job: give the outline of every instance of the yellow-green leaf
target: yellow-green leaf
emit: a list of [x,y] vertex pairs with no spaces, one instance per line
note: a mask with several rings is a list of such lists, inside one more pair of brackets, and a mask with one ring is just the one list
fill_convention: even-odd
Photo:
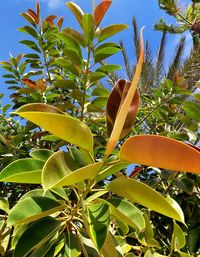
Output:
[[58,137],[72,144],[74,144],[88,151],[91,151],[93,147],[93,137],[91,132],[89,128],[82,122],[77,119],[71,117],[66,115],[52,113],[36,112],[30,111],[32,112],[22,112],[18,113],[21,117],[25,118],[30,121],[43,128]]
[[114,24],[112,25],[111,25],[102,29],[99,35],[98,41],[100,42],[114,35],[127,28],[128,28],[128,26],[124,24]]
[[182,142],[169,138],[161,136],[155,135],[141,135],[135,136],[130,138],[125,142],[121,148],[120,153],[120,158],[122,161],[126,161],[130,163],[134,163],[163,168],[171,170],[174,170],[186,172],[200,173],[200,152],[193,147]]
[[154,190],[150,187],[145,184],[135,180],[123,177],[118,177],[120,178],[115,179],[107,186],[107,190],[113,193],[123,197],[129,200],[140,204],[150,209],[160,213],[171,218],[184,223],[184,216],[179,205],[178,204],[174,206],[174,204],[172,204],[167,200],[159,193]]

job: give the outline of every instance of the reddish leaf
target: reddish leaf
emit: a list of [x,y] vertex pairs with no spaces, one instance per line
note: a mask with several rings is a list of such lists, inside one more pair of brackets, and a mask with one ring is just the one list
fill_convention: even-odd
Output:
[[113,128],[110,138],[107,144],[105,155],[108,156],[111,154],[112,150],[115,146],[119,139],[123,130],[124,125],[127,117],[128,112],[129,114],[130,107],[137,89],[137,85],[139,81],[141,72],[142,70],[142,66],[144,58],[144,44],[142,35],[142,31],[141,29],[140,36],[140,56],[136,69],[134,77],[129,90],[128,89],[127,95],[124,101],[123,102],[122,106],[120,106]]
[[112,3],[112,1],[110,0],[104,0],[95,8],[94,13],[94,15],[95,25],[98,26],[106,13],[108,9]]
[[[107,133],[110,138],[111,134],[114,126],[117,115],[118,114],[123,103],[124,102],[131,85],[131,82],[130,82],[126,80],[122,79],[117,82],[112,91],[108,99],[106,110],[107,126]],[[137,115],[139,104],[139,102],[140,98],[138,89],[137,88],[133,99],[129,108],[125,122],[120,136],[120,139],[126,136],[131,130],[134,124]]]
[[36,23],[39,24],[39,20],[37,14],[31,9],[29,9],[27,10],[29,15],[33,18]]
[[57,23],[57,24],[59,28],[59,30],[62,26],[64,19],[63,15],[62,17],[60,17]]
[[37,85],[33,80],[29,79],[22,79],[22,82],[31,88],[38,90],[37,89]]
[[45,83],[44,79],[40,79],[36,81],[37,86],[38,90],[40,90],[43,94],[46,90],[46,81]]
[[23,56],[23,54],[19,54],[16,58],[17,63],[18,65],[20,61]]
[[36,11],[38,19],[39,23],[40,21],[40,3],[38,1],[36,4]]
[[53,20],[57,18],[57,16],[53,15],[51,15],[47,17],[46,18],[45,20],[51,24],[49,25],[53,25],[51,26],[55,25],[53,21]]
[[34,18],[33,20],[33,17],[28,13],[21,13],[22,16],[30,23],[35,27],[36,27],[36,23]]
[[161,136],[155,135],[140,135],[129,138],[122,146],[120,152],[120,159],[127,162],[140,164],[150,166],[185,172],[190,172],[200,174],[200,152],[193,147],[182,142],[169,138]]

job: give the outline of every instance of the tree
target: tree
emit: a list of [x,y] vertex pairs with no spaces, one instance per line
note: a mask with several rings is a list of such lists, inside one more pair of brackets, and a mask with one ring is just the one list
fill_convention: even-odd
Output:
[[[60,257],[69,256],[157,256],[177,254],[188,257],[199,249],[188,249],[185,241],[184,226],[184,214],[179,205],[169,194],[173,183],[181,171],[188,171],[192,175],[199,174],[200,160],[199,148],[164,136],[156,135],[137,135],[129,137],[137,117],[140,99],[140,95],[137,87],[142,69],[144,54],[144,45],[141,31],[140,38],[140,54],[132,82],[122,79],[117,82],[111,91],[99,81],[120,67],[114,65],[102,63],[109,57],[121,50],[116,43],[104,41],[127,27],[123,24],[113,24],[104,28],[98,28],[112,1],[102,1],[94,10],[93,15],[84,13],[82,9],[73,2],[66,3],[80,25],[80,32],[68,27],[61,30],[63,18],[59,19],[56,26],[55,16],[46,17],[42,22],[39,4],[36,4],[36,11],[30,9],[21,15],[32,25],[19,29],[35,37],[34,41],[25,40],[21,42],[36,52],[16,57],[11,56],[9,62],[0,62],[8,72],[5,77],[9,78],[9,84],[13,84],[16,91],[13,96],[15,115],[27,120],[23,134],[33,145],[28,145],[22,159],[16,150],[16,160],[10,159],[10,164],[1,168],[0,181],[4,183],[17,183],[21,185],[34,184],[35,188],[31,188],[17,201],[10,206],[7,198],[0,198],[1,218],[1,256],[56,256]],[[156,191],[142,179],[143,168],[160,167],[152,175],[160,177],[167,173],[174,174],[172,181],[161,181]],[[163,234],[167,234],[164,239],[154,233],[156,218],[160,226],[166,221]],[[126,168],[132,163],[142,165],[140,169],[130,173]],[[195,120],[199,117],[191,106],[184,110]],[[2,145],[8,145],[7,130],[4,130],[1,139]],[[10,121],[3,115],[4,122],[15,127],[15,119]],[[169,90],[173,90],[169,80],[163,87],[167,86]],[[28,144],[22,140],[17,149]],[[35,80],[29,79],[33,74],[39,76]],[[136,177],[141,170],[141,177]],[[3,151],[11,151],[6,147]],[[34,67],[34,72],[28,69]],[[14,134],[11,143],[17,135]]]

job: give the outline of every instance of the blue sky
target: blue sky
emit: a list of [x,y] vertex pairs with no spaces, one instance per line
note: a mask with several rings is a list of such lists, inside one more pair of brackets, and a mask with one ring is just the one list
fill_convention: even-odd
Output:
[[[155,21],[162,17],[170,22],[174,21],[171,18],[158,8],[157,0],[113,0],[113,3],[106,16],[102,25],[106,26],[112,23],[124,23],[130,26],[128,29],[112,39],[116,41],[123,40],[128,50],[129,58],[134,61],[134,53],[132,37],[132,29],[131,24],[133,16],[136,16],[139,27],[145,26],[144,37],[149,39],[151,47],[156,55],[156,53],[161,35],[161,33],[153,30],[153,25]],[[17,42],[23,39],[28,39],[27,35],[18,31],[16,29],[27,24],[23,18],[18,14],[28,8],[34,9],[36,0],[1,0],[0,15],[1,38],[0,45],[0,60],[8,60],[10,51],[15,56],[21,53],[26,53],[27,49],[22,45]],[[65,20],[64,25],[79,28],[74,18],[68,9],[65,0],[41,0],[41,6],[42,16],[45,17],[51,14],[55,14],[58,16],[64,16]],[[177,44],[181,36],[168,36],[168,49],[167,62],[169,62],[172,57],[171,55]],[[75,0],[73,1],[80,5],[85,12],[91,12],[91,0]],[[7,89],[6,91],[6,86],[3,82],[2,75],[4,72],[0,69],[0,82],[1,88],[0,93],[4,93],[6,96],[4,101],[9,102]],[[186,56],[189,51],[191,44],[191,38],[188,32],[187,38]],[[115,63],[122,64],[122,59],[120,54],[118,54],[115,59]],[[180,4],[184,6],[190,1],[188,0],[181,0]],[[96,4],[100,1],[96,0]]]

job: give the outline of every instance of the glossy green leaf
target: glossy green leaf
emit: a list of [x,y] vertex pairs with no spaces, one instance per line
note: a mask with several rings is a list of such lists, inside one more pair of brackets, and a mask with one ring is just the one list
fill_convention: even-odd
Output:
[[0,210],[2,210],[7,213],[9,213],[9,203],[7,199],[0,197]]
[[70,117],[70,116],[52,113],[36,112],[21,112],[19,113],[18,113],[21,117],[25,118],[39,126],[40,126],[51,133],[66,141],[76,145],[86,150],[91,151],[93,147],[93,137],[91,132],[89,128],[83,123],[77,119]]
[[30,153],[29,155],[33,158],[40,160],[45,162],[54,152],[52,150],[46,149],[33,149]]
[[102,72],[93,72],[89,74],[88,78],[91,84],[92,83],[98,81],[106,76],[106,74]]
[[125,169],[128,165],[129,164],[125,162],[122,162],[118,163],[111,165],[106,168],[102,170],[96,178],[96,180],[95,178],[96,182],[98,182],[118,172],[121,170]]
[[64,53],[66,57],[67,57],[72,64],[80,66],[80,64],[81,66],[83,61],[78,51],[75,49],[71,47],[68,47],[64,49]]
[[96,71],[98,71],[106,73],[111,73],[117,70],[120,70],[122,67],[118,65],[115,65],[112,64],[108,65],[103,65],[99,67]]
[[84,14],[84,13],[80,7],[76,4],[73,2],[68,2],[66,3],[68,7],[73,13],[80,25],[82,26],[82,18]]
[[21,183],[40,184],[41,182],[41,172],[44,165],[44,162],[40,160],[29,158],[25,158],[27,159],[22,159],[14,161],[3,169],[0,174],[0,181],[3,182],[10,182]]
[[62,187],[60,186],[74,185],[87,179],[91,179],[94,178],[99,171],[101,167],[102,163],[98,162],[100,163],[91,164],[87,166],[83,167],[72,172],[67,164],[67,161],[65,160],[65,156],[63,152],[57,152],[49,158],[44,167],[42,173],[42,183],[45,190],[47,190],[51,188]]
[[171,242],[171,249],[175,251],[178,251],[184,247],[186,243],[185,236],[182,230],[179,225],[175,222],[174,223],[174,229]]
[[20,201],[26,199],[26,198],[39,197],[46,197],[50,198],[54,200],[57,200],[55,196],[49,191],[45,192],[42,188],[36,188],[38,189],[34,189],[27,192],[20,198]]
[[21,33],[22,32],[26,33],[34,37],[35,38],[39,37],[38,36],[38,34],[36,30],[29,26],[25,26],[18,29]]
[[103,247],[104,244],[109,230],[110,218],[109,206],[103,203],[99,203],[101,204],[94,204],[90,206],[87,207],[88,214],[89,226],[90,235],[94,243],[99,250]]
[[109,200],[106,202],[110,203],[110,208],[111,214],[122,222],[134,228],[136,228],[140,230],[144,230],[145,228],[145,221],[141,211],[139,209],[129,202],[123,199],[114,198],[114,199]]
[[102,29],[99,35],[98,40],[100,42],[114,35],[127,28],[128,28],[128,26],[124,24],[114,24],[112,25],[111,25]]
[[[135,180],[123,177],[118,177],[120,178],[115,179],[107,186],[107,190],[118,195],[140,204],[150,209],[160,213],[176,220],[184,223],[184,216],[180,207],[174,200],[173,204],[172,204],[167,200],[161,194],[157,192],[147,185]],[[176,204],[175,206],[174,204],[175,202]],[[154,199],[153,201],[151,200]]]
[[194,102],[191,102],[188,101],[184,102],[183,108],[186,114],[191,118],[198,122],[200,122],[200,108],[199,104],[198,104]]
[[59,228],[61,222],[57,220],[50,217],[46,217],[30,225],[25,231],[20,238],[16,246],[14,253],[14,257],[28,257],[33,250],[39,248],[46,242],[51,238],[53,237],[56,232]]
[[73,40],[74,39],[77,43],[83,47],[85,47],[85,43],[83,35],[81,34],[77,31],[69,27],[68,27],[64,29],[63,32],[70,36]]
[[64,256],[69,257],[79,257],[81,255],[81,251],[79,239],[77,235],[73,234],[68,231],[66,234],[65,249],[65,253],[66,255]]
[[23,44],[28,47],[38,52],[38,53],[42,53],[41,52],[39,48],[35,42],[30,40],[21,40],[20,43]]
[[95,58],[95,63],[101,62],[103,60],[111,56],[120,51],[121,51],[121,49],[117,47],[108,47],[101,49],[97,51],[95,51],[94,60]]
[[103,246],[101,252],[102,253],[104,257],[122,257],[117,250],[117,248],[115,244],[114,239],[111,233],[109,231]]
[[84,34],[85,44],[88,46],[90,46],[94,38],[95,27],[94,20],[93,16],[90,14],[84,14],[82,18],[82,25]]
[[64,79],[58,79],[60,80],[56,80],[55,85],[56,88],[67,89],[73,89],[77,88],[76,83],[75,81],[67,79],[68,80]]
[[64,67],[66,70],[66,72],[70,72],[75,75],[78,76],[79,76],[80,72],[80,71],[77,66],[71,64],[68,59],[60,58],[60,57],[56,59],[55,62],[62,67]]
[[40,219],[58,211],[63,209],[65,207],[53,199],[46,197],[41,197],[37,196],[39,197],[34,197],[26,198],[18,202],[10,211],[8,218],[8,225],[10,226],[23,223],[31,222]]

